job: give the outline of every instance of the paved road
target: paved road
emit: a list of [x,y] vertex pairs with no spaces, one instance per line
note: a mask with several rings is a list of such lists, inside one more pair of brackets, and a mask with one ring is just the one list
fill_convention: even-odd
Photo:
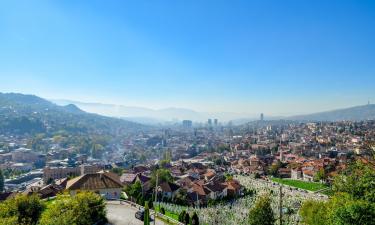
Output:
[[[135,214],[138,209],[134,207],[131,207],[129,204],[125,203],[120,204],[119,201],[109,201],[106,208],[107,210],[107,217],[111,225],[143,225],[143,221],[141,221],[135,218]],[[156,225],[164,225],[163,221],[157,220],[156,221]],[[150,223],[153,224],[153,222]]]

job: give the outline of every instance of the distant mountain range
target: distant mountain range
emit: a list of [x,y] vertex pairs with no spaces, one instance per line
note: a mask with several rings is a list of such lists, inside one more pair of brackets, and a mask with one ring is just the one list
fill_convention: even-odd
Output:
[[[256,115],[250,116],[239,113],[228,113],[224,112],[220,113],[210,113],[198,112],[193,110],[181,108],[169,108],[156,110],[140,107],[132,107],[119,105],[95,103],[88,103],[66,100],[50,100],[59,105],[64,105],[73,104],[86,111],[100,114],[108,116],[123,118],[128,120],[146,124],[155,124],[162,123],[166,121],[178,121],[187,119],[199,122],[206,122],[208,118],[217,118],[221,121],[231,121],[235,125],[244,124],[252,121],[256,121],[259,119]],[[375,104],[369,104],[367,105],[357,106],[348,108],[316,113],[304,115],[300,115],[284,117],[279,116],[267,117],[267,120],[283,120],[306,121],[332,121],[351,120],[355,121],[371,119],[375,119]]]
[[157,110],[143,107],[135,107],[119,105],[110,104],[94,103],[86,103],[77,101],[65,100],[50,100],[59,105],[64,105],[73,104],[86,111],[103,115],[121,118],[131,121],[148,124],[154,124],[163,123],[169,121],[180,121],[185,119],[190,120],[197,122],[206,122],[208,118],[217,118],[220,122],[224,121],[228,121],[237,118],[244,118],[248,116],[246,114],[234,113],[227,112],[215,113],[198,112],[190,109],[180,108],[173,108],[175,107],[160,109]]
[[304,121],[341,121],[345,120],[350,121],[373,120],[375,119],[375,104],[366,104],[368,105],[357,106],[343,109],[339,109],[330,111],[316,113],[305,115],[301,115],[288,117],[284,118],[287,120]]
[[[169,108],[157,110],[146,108],[107,104],[93,103],[88,103],[66,100],[51,100],[57,104],[62,105],[74,104],[86,111],[115,117],[123,118],[132,121],[148,124],[156,124],[174,120],[178,121],[187,119],[199,122],[206,122],[208,118],[217,118],[221,121],[232,121],[233,125],[239,125],[258,120],[258,117],[254,115],[248,115],[237,113],[211,113],[197,112],[193,110],[181,108]],[[267,117],[267,120],[284,120],[307,121],[329,121],[352,120],[356,121],[360,120],[375,119],[375,105],[371,104],[360,106],[310,114],[285,117]]]
[[91,113],[88,113],[82,110],[74,104],[68,104],[64,106],[60,106],[44,99],[33,95],[28,95],[13,93],[0,93],[0,133],[31,134],[33,133],[67,131],[73,133],[107,134],[115,135],[115,134],[143,129],[145,126],[137,123],[131,122],[121,119],[108,117]]
[[[238,125],[259,120],[255,117],[247,117],[246,115],[233,113],[207,113],[197,112],[193,110],[180,108],[169,108],[157,110],[139,107],[132,107],[117,105],[94,103],[88,103],[66,100],[52,100],[52,102],[36,96],[13,93],[0,93],[0,132],[28,133],[39,132],[52,132],[60,130],[68,130],[74,132],[83,132],[99,134],[114,134],[123,132],[136,131],[147,127],[140,124],[159,124],[168,121],[180,122],[180,120],[187,119],[200,122],[206,122],[208,118],[217,118],[221,121],[225,121],[232,120],[233,125]],[[357,121],[362,120],[375,119],[375,105],[372,104],[371,104],[305,115],[285,117],[268,117],[267,120],[319,121],[333,121],[350,120]]]

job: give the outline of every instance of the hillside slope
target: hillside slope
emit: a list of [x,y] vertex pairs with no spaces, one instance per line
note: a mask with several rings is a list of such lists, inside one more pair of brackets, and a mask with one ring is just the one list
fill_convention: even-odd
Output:
[[136,131],[145,127],[136,123],[114,118],[102,116],[95,114],[84,112],[76,106],[72,104],[65,106],[59,106],[39,97],[32,95],[28,95],[13,93],[0,93],[0,132],[6,133],[23,134],[30,134],[42,132],[46,132],[49,133],[63,130],[73,133],[82,133],[115,135],[120,133]]
[[367,105],[357,106],[348,108],[329,111],[305,115],[294,116],[286,118],[287,120],[308,121],[341,121],[345,120],[352,121],[371,120],[375,119],[375,104],[369,104]]

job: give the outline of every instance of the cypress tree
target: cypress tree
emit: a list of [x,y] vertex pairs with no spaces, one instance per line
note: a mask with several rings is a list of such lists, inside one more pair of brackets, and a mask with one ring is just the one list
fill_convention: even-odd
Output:
[[191,220],[192,220],[191,224],[194,225],[199,225],[199,218],[196,212],[194,212],[194,213]]
[[150,219],[149,210],[148,201],[145,202],[144,217],[144,225],[150,225]]

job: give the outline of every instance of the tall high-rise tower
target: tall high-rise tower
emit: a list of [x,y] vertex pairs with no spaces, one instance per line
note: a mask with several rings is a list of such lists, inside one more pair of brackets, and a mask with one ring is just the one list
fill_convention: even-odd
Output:
[[212,126],[212,119],[208,119],[208,126]]
[[264,121],[264,114],[262,112],[260,115],[260,121]]

